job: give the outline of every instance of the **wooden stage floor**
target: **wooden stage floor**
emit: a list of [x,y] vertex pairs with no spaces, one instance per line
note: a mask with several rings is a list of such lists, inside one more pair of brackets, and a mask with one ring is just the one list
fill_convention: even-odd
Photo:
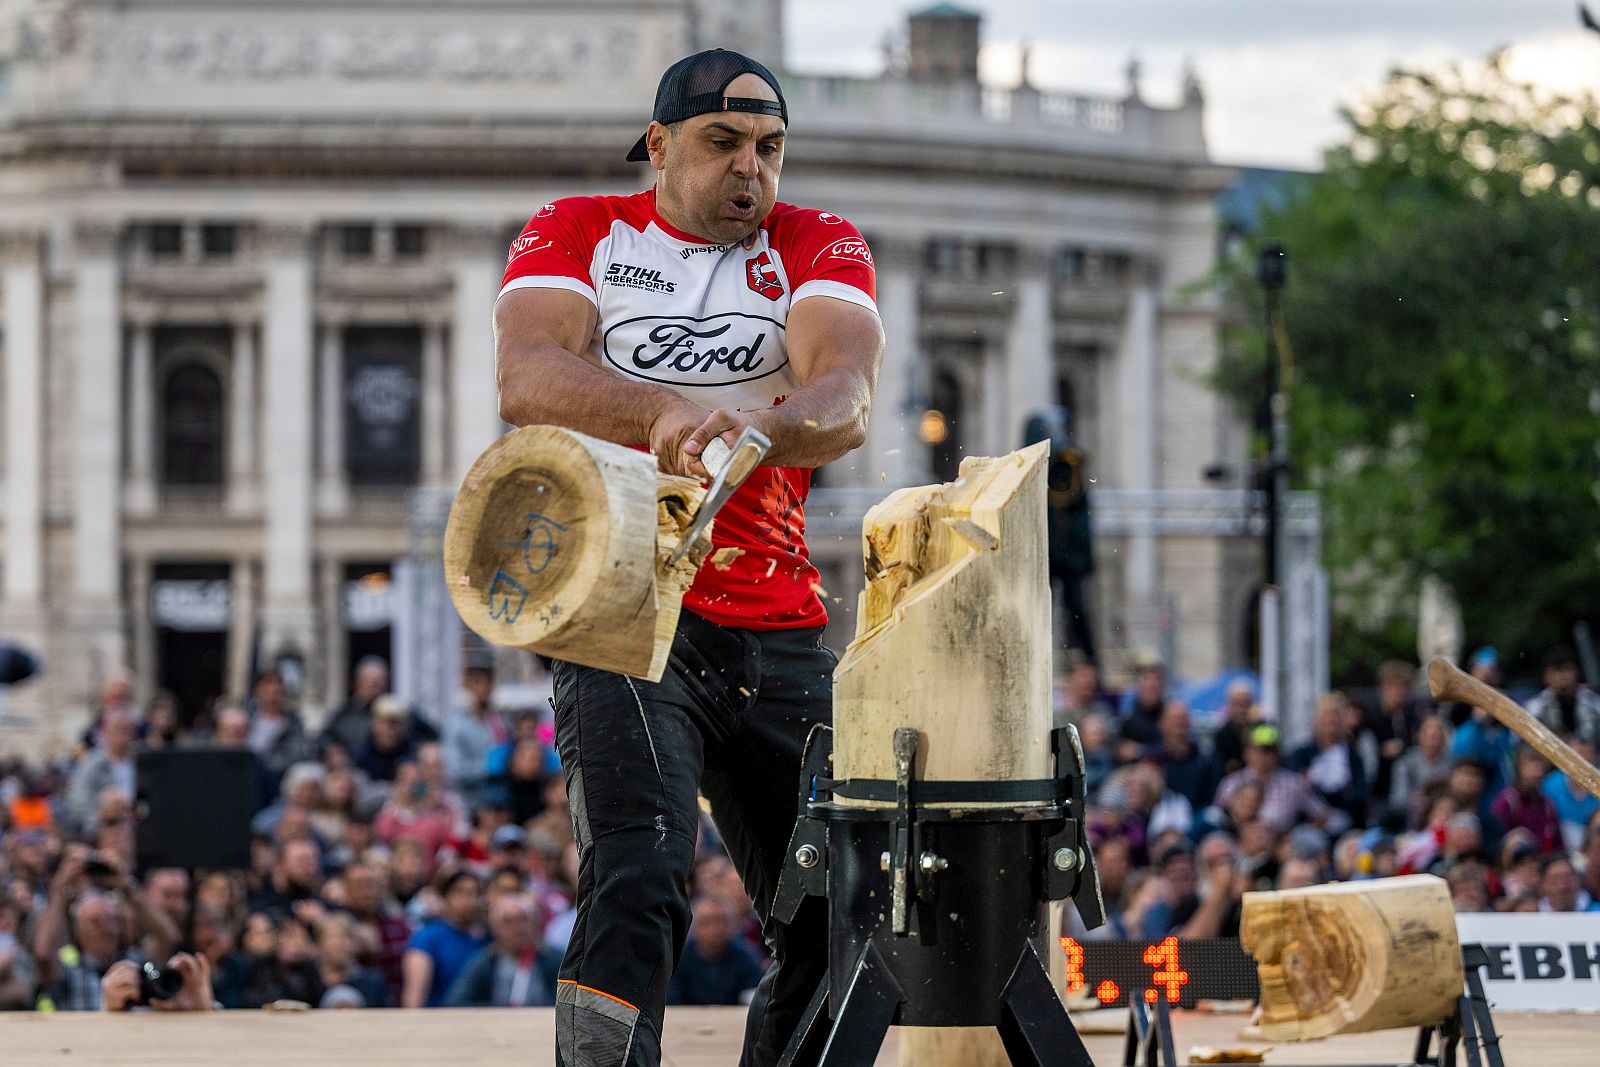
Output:
[[[233,1012],[199,1015],[0,1014],[0,1064],[114,1067],[386,1067],[390,1065],[536,1067],[553,1063],[553,1010],[486,1010],[304,1012],[295,1014]],[[1575,1067],[1600,1062],[1600,1015],[1505,1015],[1496,1016],[1508,1067]],[[671,1067],[735,1067],[745,1011],[738,1008],[679,1008],[668,1011],[664,1061]],[[1411,1055],[1412,1031],[1390,1031],[1274,1047],[1267,1064],[1397,1063]],[[1175,1026],[1180,1062],[1193,1044],[1236,1045],[1242,1018],[1179,1014]],[[1098,1067],[1120,1064],[1121,1037],[1091,1034],[1084,1039]],[[893,1032],[876,1067],[897,1065]]]

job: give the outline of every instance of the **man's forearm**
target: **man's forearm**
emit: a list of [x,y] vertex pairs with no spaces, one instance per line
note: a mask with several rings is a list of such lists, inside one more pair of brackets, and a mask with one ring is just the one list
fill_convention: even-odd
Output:
[[839,369],[824,374],[793,391],[781,404],[749,413],[753,421],[774,443],[765,461],[768,465],[813,468],[827,464],[861,445],[865,439],[872,398],[869,384],[863,375],[854,371]]
[[516,427],[537,424],[559,425],[625,446],[649,446],[650,428],[657,414],[669,403],[680,398],[668,388],[644,382],[634,382],[608,372],[555,345],[503,347],[497,356],[497,380],[500,418]]
[[141,892],[133,891],[126,895],[137,935],[149,937],[154,947],[152,955],[159,959],[163,959],[174,950],[181,935],[177,925],[167,913],[151,904]]

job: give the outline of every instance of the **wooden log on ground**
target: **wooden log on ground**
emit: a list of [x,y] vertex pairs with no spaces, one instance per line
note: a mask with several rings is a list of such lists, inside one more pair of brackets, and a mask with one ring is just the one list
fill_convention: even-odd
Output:
[[835,774],[842,779],[894,779],[893,730],[908,726],[921,732],[914,777],[924,780],[1023,780],[1051,777],[1051,616],[1046,554],[1044,494],[1047,445],[1040,444],[997,458],[967,457],[955,483],[901,489],[866,513],[862,538],[868,583],[861,595],[856,636],[835,672]]
[[1244,894],[1240,937],[1244,948],[1257,960],[1261,987],[1261,1037],[1267,1040],[1306,1040],[1344,1033],[1436,1024],[1453,1015],[1464,988],[1463,963],[1454,912],[1446,882],[1432,875],[1322,885],[1293,890]]
[[709,527],[682,561],[668,562],[705,492],[694,480],[658,473],[655,456],[559,427],[540,425],[520,428],[501,437],[478,458],[465,478],[451,510],[444,545],[446,579],[458,614],[472,630],[489,641],[657,682],[663,672],[684,595],[710,549]]

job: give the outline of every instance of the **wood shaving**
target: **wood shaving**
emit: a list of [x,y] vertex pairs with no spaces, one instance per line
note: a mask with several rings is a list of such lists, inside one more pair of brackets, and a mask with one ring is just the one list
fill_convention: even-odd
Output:
[[710,555],[708,562],[720,571],[727,571],[734,561],[744,554],[745,550],[734,546],[725,546],[718,549]]

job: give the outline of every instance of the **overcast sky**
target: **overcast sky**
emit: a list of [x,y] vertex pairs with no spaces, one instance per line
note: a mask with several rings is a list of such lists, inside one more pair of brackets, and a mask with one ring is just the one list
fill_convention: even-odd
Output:
[[[1041,87],[1096,93],[1122,93],[1129,55],[1141,57],[1145,98],[1159,104],[1176,102],[1185,60],[1193,60],[1206,91],[1208,137],[1213,157],[1225,162],[1315,167],[1323,147],[1341,137],[1337,108],[1378,86],[1392,67],[1476,62],[1497,48],[1511,46],[1512,74],[1564,91],[1600,90],[1600,37],[1578,27],[1575,0],[1095,0],[962,0],[985,15],[982,73],[989,84],[1012,85],[1017,81],[1020,42],[1031,41],[1033,81]],[[791,0],[787,5],[787,62],[792,69],[813,73],[873,73],[882,67],[880,41],[903,26],[905,13],[928,5],[892,0]],[[1590,8],[1600,15],[1600,0],[1591,0]]]

